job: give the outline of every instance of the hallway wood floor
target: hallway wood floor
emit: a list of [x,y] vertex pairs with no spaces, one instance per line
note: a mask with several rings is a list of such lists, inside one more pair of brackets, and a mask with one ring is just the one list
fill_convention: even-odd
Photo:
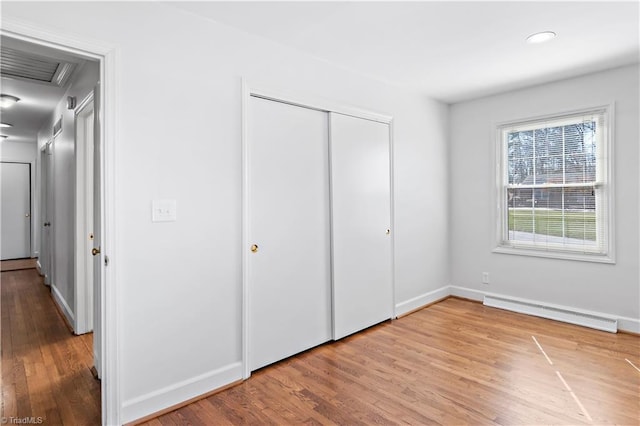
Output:
[[32,424],[55,425],[100,425],[100,384],[92,375],[90,369],[92,365],[92,334],[76,336],[71,333],[54,305],[50,292],[35,269],[26,269],[0,273],[1,299],[1,370],[2,414],[3,424],[18,424],[28,418]]
[[311,425],[432,424],[457,425],[463,424],[482,425],[612,424],[637,425],[640,417],[640,344],[640,337],[627,334],[613,334],[486,307],[478,303],[451,298],[398,320],[384,323],[337,342],[326,344],[257,371],[245,382],[147,422],[148,426],[177,425],[278,425],[301,424]]
[[[612,334],[486,307],[478,303],[451,298],[395,321],[384,323],[337,342],[329,343],[257,371],[245,382],[145,423],[150,426],[177,425],[272,425],[469,424],[477,425],[606,424],[637,425],[640,417],[640,337],[626,334]],[[1,272],[1,364],[2,417],[8,419],[41,418],[44,425],[96,425],[100,423],[99,383],[91,376],[91,335],[73,336],[65,325],[36,269]]]

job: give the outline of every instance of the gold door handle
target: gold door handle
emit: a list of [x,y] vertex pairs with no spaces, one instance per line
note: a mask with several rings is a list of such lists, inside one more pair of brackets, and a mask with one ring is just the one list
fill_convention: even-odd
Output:
[[256,244],[252,244],[250,250],[252,251],[250,252],[256,253],[258,250],[258,245]]
[[100,248],[93,248],[91,251],[92,255],[95,256],[101,253]]

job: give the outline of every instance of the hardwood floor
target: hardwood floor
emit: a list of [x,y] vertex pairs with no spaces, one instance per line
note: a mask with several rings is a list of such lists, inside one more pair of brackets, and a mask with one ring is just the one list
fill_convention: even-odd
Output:
[[[527,424],[612,424],[637,425],[640,417],[640,337],[626,334],[613,334],[485,307],[477,303],[451,298],[395,321],[384,323],[337,342],[329,343],[257,371],[246,382],[144,423],[150,426],[191,424],[195,425],[296,424],[320,425],[399,424]],[[44,425],[96,425],[100,423],[100,385],[91,375],[91,335],[75,336],[69,332],[35,269],[1,273],[2,417],[8,419],[41,418]]]
[[248,381],[145,423],[150,426],[191,424],[195,425],[294,424],[320,425],[409,424],[413,425],[436,424],[503,424],[520,425],[563,424],[612,424],[637,425],[640,417],[640,344],[640,337],[626,334],[613,334],[485,307],[478,303],[452,298],[392,322],[387,322],[337,342],[326,344],[255,372]]
[[23,259],[19,259],[9,260],[0,261],[0,270],[1,272],[36,268],[36,259],[27,258]]
[[55,307],[49,291],[34,268],[1,273],[1,370],[2,414],[3,424],[34,423],[48,425],[100,425],[100,383],[92,377],[90,370],[92,364],[92,334],[75,336],[69,330]]

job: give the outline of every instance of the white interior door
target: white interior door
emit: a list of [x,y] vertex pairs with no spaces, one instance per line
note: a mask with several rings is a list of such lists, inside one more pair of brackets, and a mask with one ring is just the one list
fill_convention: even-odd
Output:
[[324,112],[251,96],[249,104],[247,151],[247,250],[251,250],[247,256],[248,320],[248,366],[251,371],[328,341],[331,337],[330,234],[328,156],[328,115]]
[[330,113],[332,216],[334,339],[340,338],[392,317],[393,313],[393,294],[391,252],[390,134],[388,124],[335,113]]
[[92,98],[80,106],[76,113],[76,138],[75,142],[76,154],[76,180],[75,263],[75,284],[75,334],[84,334],[93,330],[94,290],[94,260],[92,253],[94,238],[94,228],[93,223],[94,217],[93,206],[94,178],[93,174],[94,162],[94,107]]
[[52,250],[53,248],[51,224],[53,220],[53,158],[52,154],[53,144],[50,140],[44,147],[41,152],[41,215],[40,219],[41,223],[41,234],[40,261],[41,271],[44,276],[44,283],[51,286],[53,273],[53,260]]
[[0,162],[0,169],[1,220],[0,227],[1,238],[0,245],[1,260],[25,258],[29,258],[31,253],[30,244],[31,239],[30,164],[24,163]]
[[94,105],[92,125],[93,129],[93,144],[92,157],[93,161],[92,174],[93,191],[92,195],[93,233],[93,247],[92,251],[93,263],[93,342],[94,364],[98,378],[102,378],[103,370],[103,338],[104,334],[102,318],[102,303],[103,299],[102,284],[103,262],[102,245],[103,226],[102,207],[102,159],[101,140],[100,85],[94,89]]

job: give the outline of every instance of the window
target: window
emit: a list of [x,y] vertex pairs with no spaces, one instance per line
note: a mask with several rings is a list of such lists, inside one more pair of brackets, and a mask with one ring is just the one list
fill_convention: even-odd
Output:
[[609,108],[591,110],[540,119],[505,124],[498,127],[499,147],[499,243],[496,252],[608,262],[613,262],[611,246],[610,201],[611,184],[608,148],[609,140],[608,122]]

